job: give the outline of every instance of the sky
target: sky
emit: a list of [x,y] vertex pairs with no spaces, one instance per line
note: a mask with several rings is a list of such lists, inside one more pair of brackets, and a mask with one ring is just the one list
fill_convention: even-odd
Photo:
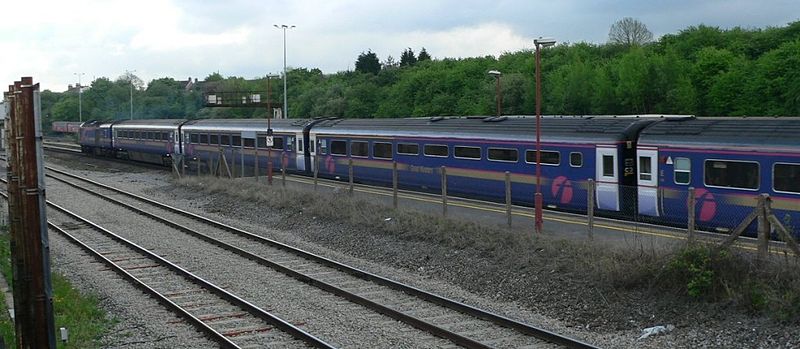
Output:
[[283,66],[283,31],[272,26],[285,24],[297,26],[286,32],[287,66],[292,67],[319,68],[327,74],[354,69],[354,62],[360,53],[371,49],[383,61],[390,55],[399,60],[400,53],[409,46],[417,53],[424,46],[433,58],[491,56],[532,48],[534,38],[542,36],[556,39],[560,43],[606,43],[610,25],[624,17],[633,17],[646,24],[656,38],[701,24],[725,28],[781,26],[800,19],[800,2],[796,0],[621,0],[589,1],[567,0],[403,0],[227,0],[220,1],[160,0],[50,0],[22,1],[0,0],[0,85],[6,87],[22,76],[33,76],[43,90],[62,91],[78,82],[78,72],[84,85],[98,77],[117,78],[129,70],[146,82],[161,77],[202,79],[211,73],[249,78],[281,73]]

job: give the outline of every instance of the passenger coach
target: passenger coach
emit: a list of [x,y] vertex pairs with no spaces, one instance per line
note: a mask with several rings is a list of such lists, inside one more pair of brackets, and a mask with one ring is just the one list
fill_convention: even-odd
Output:
[[[641,133],[637,151],[638,162],[639,214],[686,224],[688,187],[695,188],[697,224],[702,228],[724,232],[732,230],[756,207],[758,194],[765,193],[771,196],[774,213],[796,236],[800,234],[800,134],[800,118],[737,117],[733,118],[690,118],[664,121],[648,128]],[[752,234],[756,228],[755,222],[747,229]]]
[[[404,119],[337,119],[320,122],[311,129],[310,139],[317,142],[321,176],[347,178],[351,158],[354,166],[354,178],[359,181],[387,185],[392,183],[393,160],[398,163],[400,185],[406,188],[441,191],[441,167],[446,166],[449,193],[500,201],[505,199],[505,171],[510,173],[512,185],[512,201],[521,204],[532,204],[535,191],[536,119],[528,117],[437,117]],[[635,206],[635,153],[638,134],[643,128],[662,119],[631,117],[545,117],[542,121],[542,188],[544,203],[550,207],[571,210],[585,210],[587,201],[587,179],[597,180],[597,203],[599,209],[610,211],[632,211]]]

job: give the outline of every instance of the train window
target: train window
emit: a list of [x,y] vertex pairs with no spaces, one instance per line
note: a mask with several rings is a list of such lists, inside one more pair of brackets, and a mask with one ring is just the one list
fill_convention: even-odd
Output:
[[[230,136],[228,135],[221,135],[220,138],[220,144],[225,146],[230,145]],[[211,137],[216,137],[214,136],[213,136]],[[214,144],[216,144],[215,142]]]
[[161,137],[162,140],[168,141],[169,139],[169,133],[165,132],[162,132]]
[[196,144],[200,141],[199,140],[198,134],[193,133],[191,134],[190,135],[190,142],[194,144]]
[[800,181],[796,180],[800,177],[800,164],[777,163],[773,165],[773,187],[774,191],[797,193],[800,193]]
[[255,145],[255,139],[251,138],[244,138],[244,146],[247,147],[253,148]]
[[639,159],[639,179],[643,181],[648,181],[652,180],[652,160],[650,156],[640,156]]
[[751,189],[758,189],[759,185],[759,164],[755,162],[732,161],[718,160],[706,160],[705,165],[704,182],[706,186],[728,187],[732,188]]
[[[266,137],[264,136],[258,136],[257,139],[257,147],[260,148],[266,148]],[[274,142],[274,137],[273,140]]]
[[208,135],[206,134],[200,134],[199,143],[202,144],[208,144]]
[[[213,133],[210,137],[209,143],[213,145],[215,145],[220,144],[220,138],[218,135],[214,134]],[[221,144],[227,145],[227,142]],[[226,136],[222,136],[224,140],[224,137],[228,137]]]
[[364,157],[368,156],[368,143],[364,141],[352,141],[351,144],[351,156],[356,157]]
[[304,144],[303,139],[299,139],[297,143],[297,151],[300,152],[304,152]]
[[614,177],[615,171],[614,161],[614,157],[611,155],[603,155],[602,158],[602,175],[605,177]]
[[148,132],[148,139],[153,140],[157,140],[158,138],[158,133],[156,132]]
[[232,145],[235,146],[241,146],[241,136],[237,136],[235,135],[231,137],[232,141]]
[[138,131],[133,131],[134,137],[132,138],[136,139],[140,139],[140,132]]
[[342,140],[335,140],[330,142],[330,151],[332,155],[347,155],[347,142]]
[[[293,150],[295,137],[293,136],[288,136],[286,139],[286,146],[289,151],[291,151]],[[276,148],[277,150],[277,147],[273,147]],[[283,147],[280,148],[283,149]]]
[[454,157],[464,159],[474,159],[479,160],[481,157],[481,148],[477,147],[454,146]]
[[582,154],[581,152],[571,152],[570,155],[570,166],[573,167],[582,167],[583,163]]
[[681,158],[679,157],[674,159],[674,182],[677,184],[683,184],[685,185],[690,183],[691,175],[691,161],[687,158]]
[[284,138],[281,136],[273,136],[273,149],[284,149]]
[[383,159],[392,159],[393,156],[392,145],[391,143],[377,142],[373,142],[373,157]]
[[448,146],[444,145],[437,145],[426,144],[424,147],[424,155],[427,156],[442,157],[446,157],[449,155],[449,151]]
[[418,155],[419,153],[419,148],[418,144],[402,143],[398,143],[397,152],[398,154],[409,155]]
[[518,162],[518,150],[509,148],[489,148],[487,156],[490,161]]
[[[546,151],[542,150],[540,158],[542,164],[551,165],[560,165],[560,152],[556,151]],[[536,150],[526,150],[526,157],[525,161],[528,163],[536,163]]]
[[323,139],[324,140],[319,140],[320,150],[320,154],[324,155],[327,154],[327,141]]

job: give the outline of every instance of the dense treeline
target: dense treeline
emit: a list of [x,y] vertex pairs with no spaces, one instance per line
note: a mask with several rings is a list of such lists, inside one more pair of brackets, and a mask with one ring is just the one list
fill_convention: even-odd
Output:
[[[665,35],[657,41],[641,45],[575,43],[558,45],[544,50],[542,58],[544,114],[640,114],[644,113],[712,115],[800,115],[800,21],[783,27],[760,29],[737,28],[726,30],[705,26],[690,27],[676,34]],[[535,111],[534,54],[530,51],[507,53],[500,56],[457,59],[434,59],[423,49],[417,58],[409,47],[401,53],[401,63],[389,56],[377,66],[378,55],[370,50],[361,54],[356,62],[357,70],[326,75],[318,69],[298,68],[288,73],[289,116],[295,117],[339,116],[344,117],[391,117],[449,115],[489,115],[494,113],[495,79],[487,74],[488,69],[502,71],[503,113],[508,114],[531,114]],[[185,90],[183,85],[170,78],[152,80],[146,87],[134,78],[134,118],[264,117],[266,110],[238,108],[202,108],[202,92],[195,89]],[[93,81],[83,96],[84,120],[129,118],[130,83],[124,75],[115,81],[103,78]],[[54,93],[46,90],[42,95],[45,120],[77,120],[77,92]],[[224,78],[217,72],[204,79],[217,85],[217,90],[240,91],[265,91],[266,79],[245,80],[239,77]],[[273,79],[273,101],[282,101],[281,79]]]

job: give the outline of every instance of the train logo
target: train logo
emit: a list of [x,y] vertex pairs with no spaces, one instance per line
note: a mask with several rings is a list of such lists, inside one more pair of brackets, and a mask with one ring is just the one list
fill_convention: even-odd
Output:
[[706,189],[699,188],[695,190],[695,198],[700,221],[708,221],[712,220],[716,213],[717,205],[714,195]]
[[335,162],[332,156],[328,155],[325,159],[325,166],[329,174],[330,172],[331,174],[335,172]]
[[567,177],[563,176],[557,176],[554,180],[551,186],[551,191],[553,198],[562,204],[566,204],[571,202],[573,197],[573,188],[572,183]]

